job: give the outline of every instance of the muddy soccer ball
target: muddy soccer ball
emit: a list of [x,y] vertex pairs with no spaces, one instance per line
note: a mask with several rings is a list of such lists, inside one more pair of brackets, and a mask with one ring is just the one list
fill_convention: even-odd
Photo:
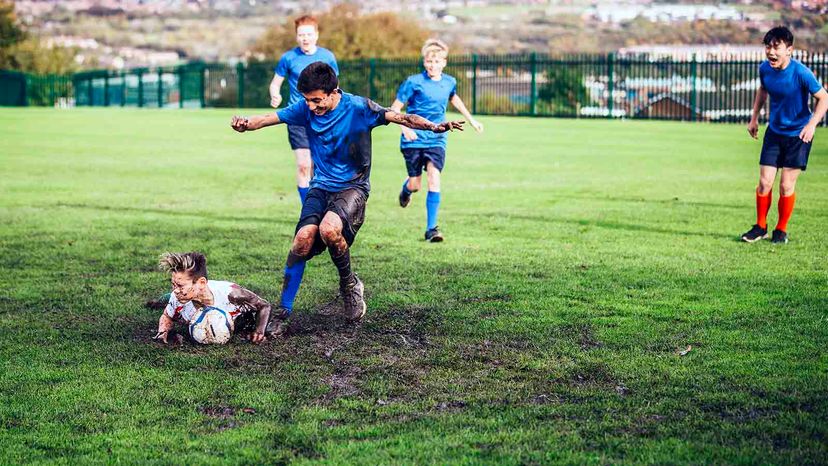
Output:
[[225,311],[214,307],[206,307],[195,315],[189,326],[190,334],[193,340],[201,344],[225,344],[231,339],[233,331],[233,320]]

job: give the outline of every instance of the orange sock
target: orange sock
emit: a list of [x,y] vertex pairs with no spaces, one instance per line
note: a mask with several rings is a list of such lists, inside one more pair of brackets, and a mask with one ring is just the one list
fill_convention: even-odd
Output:
[[767,215],[769,211],[772,201],[772,191],[770,191],[764,195],[759,194],[757,189],[756,195],[757,225],[763,229],[767,229]]
[[778,203],[778,215],[779,217],[776,229],[786,232],[787,224],[792,214],[794,208],[796,197],[795,192],[789,196],[782,196],[780,195]]

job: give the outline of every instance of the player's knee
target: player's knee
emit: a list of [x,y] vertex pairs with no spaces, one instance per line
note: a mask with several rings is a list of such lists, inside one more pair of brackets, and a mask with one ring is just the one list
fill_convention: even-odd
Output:
[[760,178],[760,180],[757,189],[759,193],[760,194],[764,195],[771,191],[773,187],[773,179],[769,180]]
[[312,164],[310,160],[307,161],[301,160],[297,162],[297,169],[299,174],[306,177],[309,177],[312,169]]
[[415,192],[419,191],[421,188],[421,179],[422,178],[419,177],[415,178],[410,178],[408,183],[408,187],[410,191]]
[[291,251],[294,254],[298,256],[307,256],[311,252],[315,238],[316,230],[315,228],[303,228],[295,235]]
[[323,221],[320,225],[320,235],[325,243],[325,244],[329,245],[337,243],[341,237],[341,226],[337,225],[332,222]]

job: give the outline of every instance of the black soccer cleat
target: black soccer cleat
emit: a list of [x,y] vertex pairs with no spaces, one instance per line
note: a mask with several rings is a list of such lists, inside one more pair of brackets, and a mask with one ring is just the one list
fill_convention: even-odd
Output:
[[772,238],[771,240],[772,244],[784,244],[788,243],[788,238],[787,233],[781,230],[775,229],[772,233]]
[[425,232],[425,240],[432,243],[441,242],[445,239],[437,226],[432,229],[430,229]]
[[741,240],[745,242],[751,243],[767,238],[767,228],[763,228],[756,224],[750,230],[742,235]]
[[411,194],[410,192],[406,194],[405,190],[401,190],[399,194],[399,203],[402,208],[404,208],[408,206],[411,200]]

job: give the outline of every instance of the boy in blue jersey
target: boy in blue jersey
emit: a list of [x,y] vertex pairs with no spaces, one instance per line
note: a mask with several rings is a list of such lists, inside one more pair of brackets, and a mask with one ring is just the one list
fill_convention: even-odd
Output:
[[290,315],[303,275],[306,261],[327,249],[340,275],[340,290],[347,316],[354,321],[365,314],[364,286],[352,271],[349,250],[359,229],[364,221],[365,207],[370,188],[369,180],[371,165],[371,129],[392,122],[415,129],[441,133],[455,129],[462,130],[462,120],[437,124],[415,115],[403,115],[380,106],[368,99],[340,91],[334,69],[323,62],[315,62],[305,68],[300,75],[297,87],[305,99],[273,114],[250,117],[233,117],[231,127],[238,132],[250,131],[282,123],[304,127],[307,131],[313,164],[314,175],[296,229],[294,240],[286,262],[280,305],[282,311],[276,315],[282,322],[275,333],[283,333],[285,319]]
[[[456,92],[456,78],[442,73],[447,63],[448,47],[444,42],[436,39],[428,39],[422,49],[424,72],[408,77],[401,85],[391,109],[399,113],[405,105],[408,113],[418,115],[435,122],[441,122],[445,120],[446,109],[449,102],[458,110],[478,133],[483,131],[483,125],[474,119]],[[422,170],[426,169],[428,184],[428,193],[426,199],[427,220],[425,239],[430,242],[441,242],[444,238],[437,225],[437,221],[441,197],[440,190],[440,180],[445,161],[446,139],[445,134],[439,134],[402,127],[400,148],[405,160],[408,176],[404,182],[399,197],[400,207],[405,207],[410,203],[411,195],[421,188]]]
[[[314,62],[321,61],[330,65],[338,75],[338,66],[334,55],[330,50],[316,46],[319,36],[317,20],[313,17],[305,15],[298,18],[294,21],[298,46],[284,53],[281,57],[274,71],[274,77],[269,87],[272,108],[278,108],[282,101],[280,89],[283,82],[287,77],[290,93],[289,106],[304,99],[297,89],[297,82],[300,74],[305,67]],[[295,125],[288,125],[288,133],[290,145],[295,154],[297,165],[297,188],[300,198],[303,204],[308,191],[312,168],[312,162],[308,140],[304,127]]]
[[[772,243],[783,244],[788,242],[787,224],[792,214],[796,197],[794,190],[798,175],[806,169],[815,129],[828,109],[828,94],[811,70],[797,60],[791,58],[794,41],[793,33],[785,27],[776,27],[767,32],[763,40],[767,60],[760,65],[759,72],[761,85],[756,94],[751,119],[748,125],[748,131],[752,138],[757,139],[759,114],[768,96],[770,96],[769,124],[765,133],[760,158],[760,176],[756,194],[757,223],[741,237],[744,242],[753,242],[767,238],[767,216],[771,203],[772,189],[777,173],[781,168],[780,193],[778,204],[778,222],[772,234]],[[811,94],[818,100],[812,115],[808,106]]]

